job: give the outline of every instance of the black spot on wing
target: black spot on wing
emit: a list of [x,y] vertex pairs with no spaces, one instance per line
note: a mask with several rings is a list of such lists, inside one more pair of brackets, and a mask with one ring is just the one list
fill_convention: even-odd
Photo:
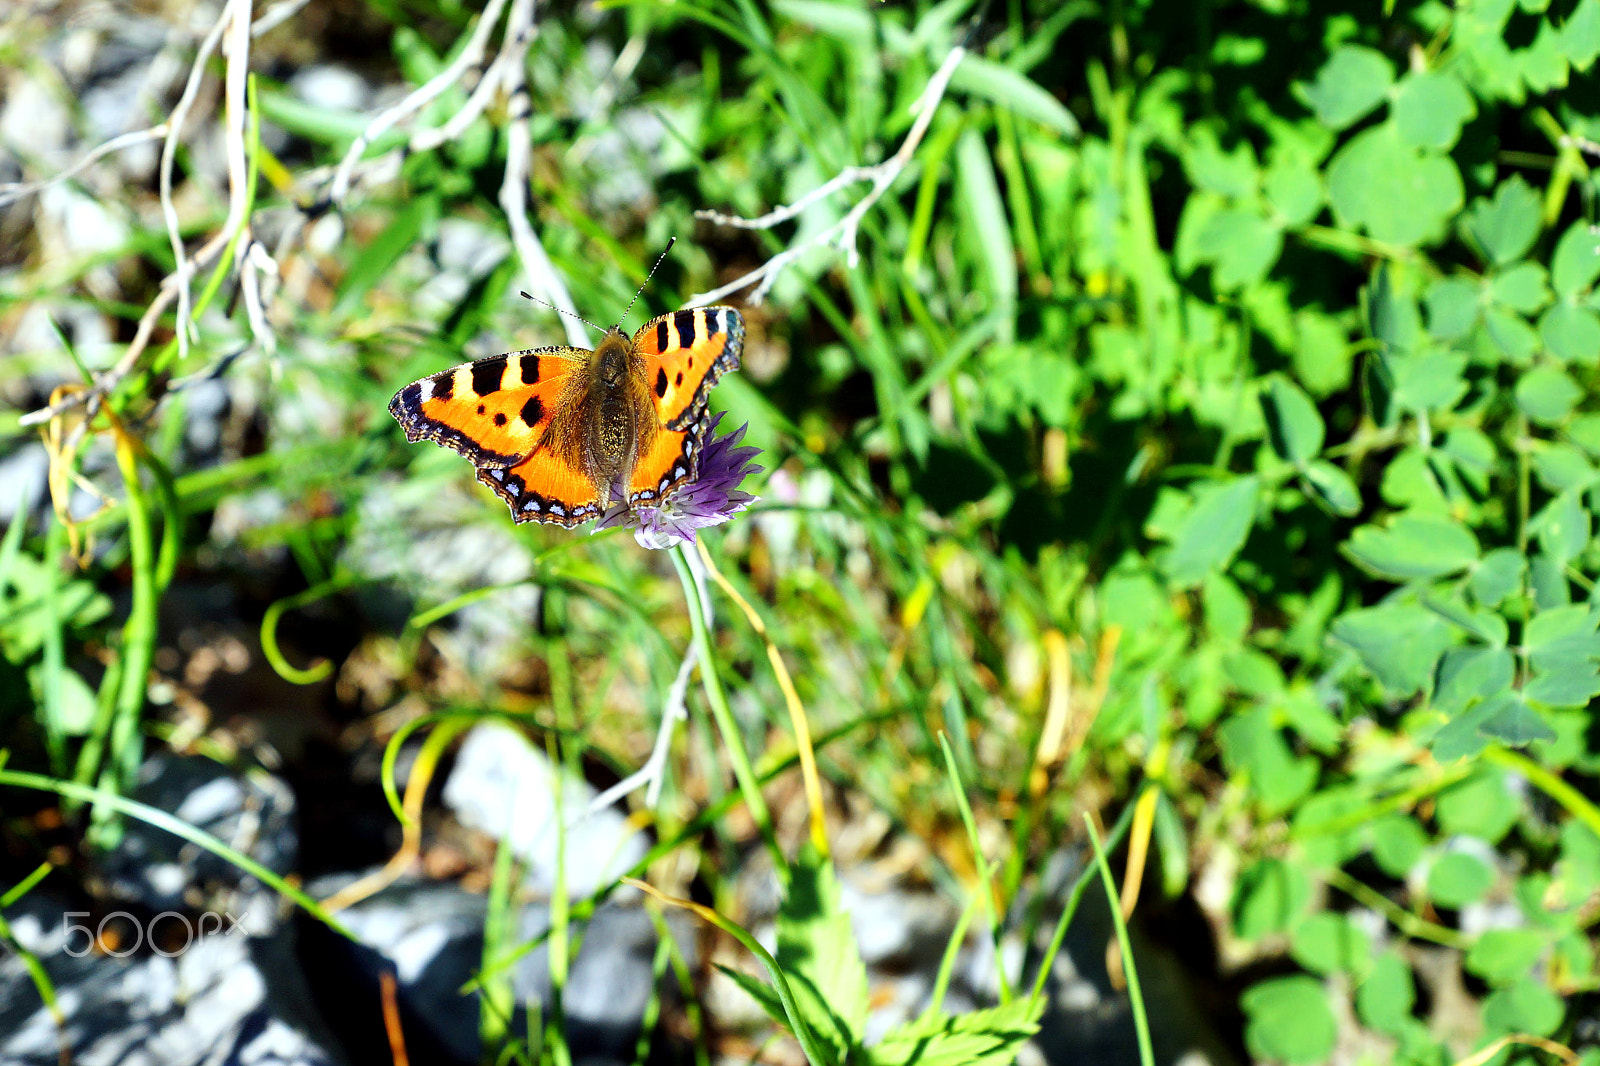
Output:
[[663,352],[667,350],[669,341],[668,325],[667,321],[664,317],[658,324],[657,328],[656,347],[658,352]]
[[695,314],[694,310],[679,310],[673,317],[680,345],[684,347],[692,346],[696,340]]
[[[666,392],[668,387],[668,380],[663,368],[658,368],[658,375],[655,384],[655,392],[658,398],[664,398]],[[681,384],[681,372],[678,377]]]
[[520,357],[520,380],[523,385],[531,385],[537,383],[539,379],[539,356],[530,354],[526,354]]
[[497,426],[503,426],[507,423],[507,418],[505,414],[498,411],[494,416],[494,421]]
[[676,373],[675,384],[680,387],[683,383],[683,373],[681,370]]
[[431,380],[432,387],[431,392],[431,399],[438,400],[449,400],[453,398],[454,371],[447,371],[434,376]]
[[535,426],[544,418],[544,410],[542,400],[536,395],[529,398],[520,411],[520,417],[523,423],[530,428]]
[[507,362],[505,355],[475,363],[471,369],[471,380],[473,391],[480,397],[489,395],[501,389]]

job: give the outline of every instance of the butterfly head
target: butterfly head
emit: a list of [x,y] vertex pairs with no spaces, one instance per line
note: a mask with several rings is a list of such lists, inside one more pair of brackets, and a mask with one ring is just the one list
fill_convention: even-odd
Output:
[[609,330],[593,353],[594,379],[608,390],[620,390],[626,385],[632,357],[632,345],[627,335],[614,328]]

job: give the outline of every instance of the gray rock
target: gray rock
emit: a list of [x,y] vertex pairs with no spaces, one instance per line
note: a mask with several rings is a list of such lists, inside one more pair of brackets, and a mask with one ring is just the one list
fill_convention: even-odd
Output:
[[18,942],[38,957],[53,983],[63,1020],[60,1026],[42,1001],[20,957],[0,952],[0,1061],[12,1066],[52,1066],[67,1059],[79,1066],[246,1066],[336,1066],[343,1060],[323,1036],[293,957],[293,941],[287,933],[259,940],[237,930],[197,938],[185,948],[165,948],[169,955],[139,951],[123,958],[85,953],[85,934],[68,935],[64,922],[70,906],[35,893],[8,910]]
[[[132,797],[212,834],[278,874],[293,870],[298,852],[293,794],[282,782],[263,772],[241,776],[204,757],[158,754],[145,761]],[[111,895],[157,912],[205,906],[229,913],[257,934],[269,933],[278,923],[277,895],[227,860],[140,820],[126,819],[121,839],[102,861],[103,874]]]
[[[634,866],[649,849],[645,834],[627,828],[624,814],[610,807],[578,820],[597,793],[590,785],[555,766],[517,730],[496,721],[475,726],[463,743],[441,799],[463,823],[509,844],[526,865],[525,884],[544,892],[554,890],[562,837],[558,815],[571,827],[565,833],[567,891],[574,896],[586,896],[607,885]],[[556,788],[560,788],[561,804],[556,803]]]
[[[351,951],[346,941],[329,941],[329,951],[346,951],[345,968],[353,964],[363,980],[375,985],[382,970],[393,968],[408,1033],[415,1031],[452,1060],[465,1063],[480,1061],[480,998],[476,992],[463,995],[460,990],[483,966],[487,900],[448,883],[401,882],[341,912],[340,919],[369,950]],[[569,934],[582,943],[570,967],[562,1001],[567,1038],[577,1062],[589,1064],[632,1061],[644,1011],[654,985],[652,961],[658,939],[651,918],[634,904],[610,901],[601,905],[587,924],[573,926]],[[515,963],[510,975],[516,1006],[509,1032],[526,1032],[529,1005],[550,1003],[551,989],[548,947],[542,942]],[[547,904],[527,904],[512,919],[516,944],[538,940],[550,929]],[[676,940],[693,967],[693,947],[684,922],[668,917]],[[340,877],[315,881],[309,889],[316,896],[329,895],[349,879]]]
[[335,111],[358,112],[366,110],[370,95],[368,85],[361,76],[345,67],[333,64],[317,64],[300,69],[288,81],[292,92],[307,104]]
[[17,512],[31,513],[43,503],[46,491],[49,461],[44,446],[36,440],[24,444],[15,451],[0,458],[0,522],[8,526]]

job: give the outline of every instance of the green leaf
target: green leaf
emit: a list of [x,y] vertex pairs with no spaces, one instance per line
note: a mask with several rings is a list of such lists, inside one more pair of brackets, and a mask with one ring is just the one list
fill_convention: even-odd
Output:
[[1230,644],[1237,644],[1244,640],[1252,619],[1250,602],[1234,582],[1225,575],[1214,572],[1204,578],[1201,590],[1201,598],[1206,628],[1213,639]]
[[1539,365],[1521,376],[1514,390],[1517,404],[1530,420],[1540,425],[1557,426],[1568,417],[1583,395],[1583,389],[1560,368]]
[[1523,698],[1529,702],[1557,708],[1565,707],[1584,708],[1593,697],[1600,694],[1600,665],[1563,664],[1531,679],[1522,692]]
[[[870,11],[826,0],[773,0],[773,7],[787,18],[817,30],[840,41],[853,45],[869,44],[874,38],[874,19]],[[963,58],[963,65],[975,57],[969,55]]]
[[1481,933],[1464,958],[1464,967],[1493,985],[1504,985],[1527,976],[1529,971],[1550,946],[1550,934],[1538,929],[1491,929]]
[[1259,1058],[1292,1064],[1312,1064],[1326,1061],[1334,1046],[1337,1031],[1336,1022],[1328,1004],[1329,996],[1322,983],[1308,976],[1298,975],[1267,980],[1248,989],[1239,1000],[1247,1016],[1246,1040],[1251,1052]]
[[1600,363],[1600,316],[1590,309],[1563,303],[1550,308],[1539,320],[1539,333],[1550,354],[1561,361],[1592,367]]
[[1229,292],[1259,282],[1276,262],[1282,249],[1282,230],[1255,210],[1246,208],[1227,208],[1214,213],[1195,234],[1194,253],[1197,259],[1213,263],[1213,282],[1219,290]]
[[1554,741],[1558,736],[1537,712],[1517,695],[1486,703],[1491,709],[1478,725],[1478,730],[1482,735],[1498,740],[1511,747],[1523,747],[1537,741]]
[[[57,717],[53,726],[66,736],[86,736],[90,731],[96,718],[97,704],[95,693],[76,670],[64,667],[57,673],[56,708]],[[48,674],[43,663],[36,663],[28,669],[29,688],[36,705],[42,708],[46,704],[44,688]]]
[[1320,210],[1324,200],[1321,176],[1310,161],[1300,156],[1283,153],[1273,160],[1263,176],[1262,190],[1266,200],[1276,215],[1276,220],[1285,227],[1298,227],[1311,222]]
[[1427,844],[1427,837],[1414,818],[1404,814],[1392,813],[1375,818],[1368,826],[1374,861],[1390,876],[1400,879],[1408,877],[1422,856]]
[[1529,521],[1529,532],[1537,537],[1541,549],[1558,563],[1565,564],[1582,552],[1588,543],[1592,532],[1589,512],[1583,505],[1581,491],[1569,490],[1556,496]]
[[1449,157],[1416,148],[1402,141],[1391,122],[1356,133],[1335,155],[1328,168],[1328,197],[1337,217],[1348,228],[1363,227],[1377,240],[1404,246],[1428,243],[1438,237],[1462,206],[1464,192],[1459,171]]
[[1160,559],[1159,565],[1174,584],[1183,587],[1195,585],[1211,570],[1224,568],[1243,545],[1253,524],[1259,484],[1255,477],[1236,477],[1224,480],[1199,484],[1192,489],[1193,504],[1170,531],[1171,548]]
[[1355,651],[1369,671],[1393,696],[1404,697],[1417,692],[1430,680],[1438,658],[1451,639],[1449,627],[1433,613],[1418,604],[1395,603],[1351,611],[1337,619],[1330,628],[1330,637]]
[[1562,999],[1545,985],[1531,977],[1524,977],[1514,983],[1491,994],[1483,1003],[1482,1012],[1483,1024],[1488,1034],[1520,1032],[1546,1037],[1553,1035],[1561,1024],[1565,1015],[1565,1008]]
[[1448,150],[1455,145],[1463,125],[1478,114],[1473,98],[1453,72],[1435,71],[1412,71],[1400,82],[1391,106],[1399,134],[1405,141],[1418,147]]
[[1384,98],[1393,82],[1393,67],[1387,57],[1371,49],[1353,45],[1343,45],[1335,50],[1311,83],[1297,86],[1305,100],[1323,124],[1335,130],[1344,129],[1372,111]]
[[1499,711],[1504,704],[1516,699],[1516,695],[1508,691],[1492,697],[1453,718],[1435,733],[1430,744],[1430,751],[1436,761],[1443,765],[1462,759],[1476,756],[1488,746],[1489,738],[1481,730],[1482,724]]
[[1187,140],[1182,161],[1197,189],[1216,193],[1227,200],[1243,200],[1253,198],[1258,186],[1258,164],[1252,147],[1247,140],[1240,140],[1231,150],[1223,151],[1214,134],[1204,127],[1198,127]]
[[1345,326],[1332,316],[1312,310],[1306,310],[1295,314],[1293,348],[1290,354],[1295,379],[1314,396],[1326,396],[1347,388],[1351,380],[1352,352]]
[[1487,553],[1472,569],[1469,586],[1473,596],[1481,606],[1493,608],[1520,589],[1527,566],[1526,558],[1513,548],[1499,548]]
[[1026,75],[1008,67],[970,53],[961,60],[951,77],[950,86],[1011,110],[1020,118],[1034,121],[1069,138],[1076,138],[1080,132],[1079,124],[1071,112],[1052,95]]
[[831,865],[807,848],[791,867],[791,879],[777,918],[777,950],[774,956],[791,981],[798,1004],[814,1035],[831,1044],[843,1062],[862,1040],[868,1007],[867,975],[847,915],[841,908],[837,883]]
[[1257,707],[1225,721],[1218,732],[1225,762],[1234,773],[1248,776],[1249,788],[1259,799],[1264,810],[1270,814],[1286,810],[1304,798],[1314,786],[1317,778],[1317,761],[1308,757],[1296,757],[1274,722],[1271,710],[1265,707]]
[[1516,365],[1526,365],[1539,348],[1540,340],[1537,331],[1520,315],[1501,306],[1491,306],[1485,309],[1483,320],[1483,330],[1488,340],[1503,356],[1506,361]]
[[966,231],[976,237],[979,259],[992,303],[991,308],[1001,316],[996,339],[1007,344],[1014,339],[1014,319],[1018,289],[1016,252],[989,152],[975,129],[967,128],[957,140],[956,171],[959,177],[960,201]]
[[[1572,297],[1587,292],[1600,275],[1600,236],[1593,232],[1588,222],[1580,220],[1573,223],[1561,236],[1552,254],[1551,265],[1551,285],[1560,297]],[[1600,1],[1586,0],[1587,6],[1600,8]]]
[[1496,612],[1470,607],[1456,594],[1442,594],[1436,591],[1430,591],[1423,594],[1422,601],[1428,608],[1464,631],[1470,636],[1491,646],[1502,647],[1507,644],[1509,635],[1508,625],[1503,617]]
[[1481,285],[1471,280],[1460,277],[1444,277],[1437,280],[1429,287],[1425,299],[1428,315],[1429,333],[1442,340],[1452,340],[1465,336],[1479,318]]
[[1493,885],[1494,873],[1480,858],[1464,852],[1454,851],[1439,857],[1430,868],[1427,877],[1427,890],[1430,898],[1437,904],[1454,909],[1479,899]]
[[1324,443],[1325,429],[1322,418],[1314,403],[1297,385],[1280,375],[1275,375],[1260,396],[1272,446],[1281,458],[1298,466],[1307,462],[1321,452]]
[[1600,481],[1600,473],[1582,450],[1572,444],[1556,443],[1537,448],[1533,456],[1533,470],[1541,485],[1549,491],[1559,493],[1570,490],[1581,491]]
[[1580,0],[1562,28],[1560,48],[1575,70],[1586,70],[1600,53],[1600,0]]
[[1393,401],[1397,406],[1414,411],[1443,411],[1453,409],[1469,389],[1464,373],[1467,361],[1465,356],[1430,346],[1418,352],[1390,354],[1387,362],[1393,376]]
[[1562,49],[1561,34],[1548,20],[1541,20],[1533,42],[1517,53],[1518,66],[1522,77],[1532,92],[1542,94],[1566,86],[1569,74],[1568,65]]
[[860,1057],[869,1066],[1011,1066],[1024,1042],[1036,1034],[1047,997],[1022,997],[1002,1006],[967,1012],[953,1017],[941,1014],[927,1015],[892,1029],[877,1043],[863,1052]]
[[1558,881],[1567,899],[1575,903],[1587,899],[1596,889],[1600,889],[1600,837],[1593,828],[1576,820],[1567,820],[1560,832],[1561,857],[1557,869]]
[[1361,1020],[1369,1027],[1380,1032],[1401,1034],[1412,1022],[1411,1012],[1415,1003],[1415,989],[1410,968],[1393,948],[1380,954],[1357,990],[1356,1007]]
[[1352,517],[1360,511],[1362,501],[1355,483],[1341,468],[1322,460],[1317,460],[1308,464],[1302,473],[1312,489],[1316,499],[1329,510],[1344,517]]
[[1539,195],[1518,175],[1514,175],[1499,185],[1492,200],[1479,199],[1467,210],[1464,221],[1467,232],[1492,263],[1505,264],[1518,260],[1530,249],[1539,232],[1541,215]]
[[1290,955],[1304,968],[1327,976],[1336,972],[1358,973],[1364,970],[1369,960],[1372,944],[1366,933],[1342,914],[1326,911],[1311,916],[1294,928]]
[[1549,656],[1570,654],[1574,650],[1584,657],[1600,654],[1600,641],[1595,638],[1600,629],[1600,617],[1588,605],[1578,604],[1540,611],[1528,622],[1523,641],[1538,666]]
[[1592,457],[1600,457],[1600,414],[1584,413],[1574,417],[1565,427],[1565,435]]
[[1441,830],[1448,834],[1463,834],[1479,838],[1491,844],[1498,843],[1519,817],[1520,805],[1506,786],[1506,771],[1492,767],[1486,767],[1440,792],[1436,806],[1436,814]]
[[1459,713],[1475,700],[1487,699],[1507,691],[1514,680],[1515,668],[1513,655],[1508,648],[1474,645],[1447,649],[1440,660],[1434,702],[1439,709],[1451,714]]
[[1503,272],[1493,275],[1490,280],[1491,300],[1523,315],[1531,314],[1547,305],[1551,298],[1546,272],[1540,264],[1529,262],[1518,262]]
[[1434,578],[1464,570],[1478,560],[1478,543],[1470,530],[1458,522],[1442,516],[1423,513],[1404,513],[1393,518],[1387,528],[1370,525],[1355,529],[1345,547],[1346,552],[1360,565],[1377,575],[1403,581]]

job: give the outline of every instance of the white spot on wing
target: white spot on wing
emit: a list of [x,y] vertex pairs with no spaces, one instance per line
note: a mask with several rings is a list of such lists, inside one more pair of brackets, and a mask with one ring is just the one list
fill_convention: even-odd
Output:
[[566,512],[563,506],[558,503],[553,502],[548,506],[551,513],[559,517],[565,517]]
[[419,383],[419,389],[418,402],[419,404],[428,400],[432,397],[433,387],[433,383],[431,379],[425,379]]

